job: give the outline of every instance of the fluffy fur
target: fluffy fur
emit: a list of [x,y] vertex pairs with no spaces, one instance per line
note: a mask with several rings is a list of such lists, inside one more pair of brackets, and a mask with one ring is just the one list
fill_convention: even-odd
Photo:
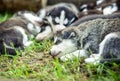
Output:
[[0,53],[3,54],[7,53],[13,55],[17,54],[16,53],[16,50],[24,49],[24,47],[28,46],[33,43],[32,42],[31,40],[30,42],[30,38],[34,38],[34,36],[38,34],[40,31],[41,30],[39,26],[36,21],[32,20],[35,22],[33,22],[28,19],[21,16],[15,16],[11,18],[6,21],[5,21],[1,23],[0,24]]
[[87,21],[88,21],[100,18],[103,19],[107,19],[120,18],[120,13],[116,13],[116,14],[102,15],[104,14],[99,15],[95,14],[97,15],[89,15],[81,18],[77,20],[77,21],[70,25],[71,26],[78,26],[78,25]]
[[[100,53],[99,50],[99,45],[102,41],[103,42],[105,36],[113,32],[120,32],[120,19],[116,18],[114,19],[95,19],[84,23],[79,25],[80,26],[72,28],[67,28],[61,32],[62,33],[58,36],[58,40],[59,42],[51,48],[51,55],[54,56],[59,56],[61,60],[65,61],[69,59],[71,59],[75,56],[79,57],[83,56],[87,57],[91,54],[96,54]],[[105,53],[105,57],[110,53],[103,49],[105,51],[103,55],[103,57]],[[105,46],[110,46],[109,44],[105,43],[106,44],[108,44]],[[116,47],[118,46],[119,49],[119,46],[120,45],[116,45]],[[111,49],[114,47],[109,48]],[[113,40],[116,41],[116,40],[117,39]],[[119,51],[118,48],[117,51]],[[68,45],[69,42],[69,47]],[[114,50],[113,51],[116,53]]]
[[[53,38],[55,33],[58,31],[62,30],[64,28],[69,27],[69,25],[71,25],[76,19],[77,21],[77,17],[78,11],[75,5],[74,5],[70,3],[58,3],[60,4],[53,5],[42,9],[37,13],[39,16],[40,17],[44,14],[45,14],[44,17],[44,23],[41,28],[44,29],[36,36],[36,40],[39,41],[46,39],[48,39]],[[49,18],[51,17],[52,19]]]

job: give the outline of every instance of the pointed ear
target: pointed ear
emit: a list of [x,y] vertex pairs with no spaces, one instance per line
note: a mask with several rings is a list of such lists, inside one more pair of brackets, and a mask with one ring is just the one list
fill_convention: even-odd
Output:
[[71,32],[71,36],[76,36],[75,32]]
[[75,32],[71,32],[69,36],[69,38],[77,36],[76,35],[76,33]]

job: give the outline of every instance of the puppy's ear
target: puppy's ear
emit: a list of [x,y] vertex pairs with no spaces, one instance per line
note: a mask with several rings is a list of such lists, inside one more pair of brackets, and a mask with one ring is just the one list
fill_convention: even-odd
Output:
[[69,36],[68,38],[72,38],[76,36],[76,33],[73,31],[72,31]]

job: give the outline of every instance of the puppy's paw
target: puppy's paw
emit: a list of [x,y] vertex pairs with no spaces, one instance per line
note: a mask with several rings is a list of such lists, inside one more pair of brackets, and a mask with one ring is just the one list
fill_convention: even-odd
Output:
[[100,55],[96,54],[92,54],[90,57],[85,59],[85,63],[90,63],[95,65],[99,63],[100,61]]

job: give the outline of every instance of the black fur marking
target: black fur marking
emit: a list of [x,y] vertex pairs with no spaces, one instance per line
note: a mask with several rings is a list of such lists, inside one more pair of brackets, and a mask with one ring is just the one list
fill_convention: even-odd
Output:
[[7,53],[8,54],[12,55],[16,55],[16,50],[21,50],[19,49],[23,50],[24,48],[22,41],[24,40],[22,40],[23,38],[20,32],[13,29],[10,30],[5,31],[1,31],[0,34],[0,53],[3,54]]
[[[65,18],[68,18],[68,23],[63,25],[68,26],[71,24],[76,20],[78,19],[76,15],[71,11],[65,7],[57,7],[59,8],[55,8],[51,11],[50,12],[47,16],[52,16],[53,20],[54,25],[55,24],[59,24],[56,22],[55,23],[55,18],[58,17],[60,17],[62,9],[63,10],[65,11]],[[71,23],[70,21],[74,18],[74,19]]]

